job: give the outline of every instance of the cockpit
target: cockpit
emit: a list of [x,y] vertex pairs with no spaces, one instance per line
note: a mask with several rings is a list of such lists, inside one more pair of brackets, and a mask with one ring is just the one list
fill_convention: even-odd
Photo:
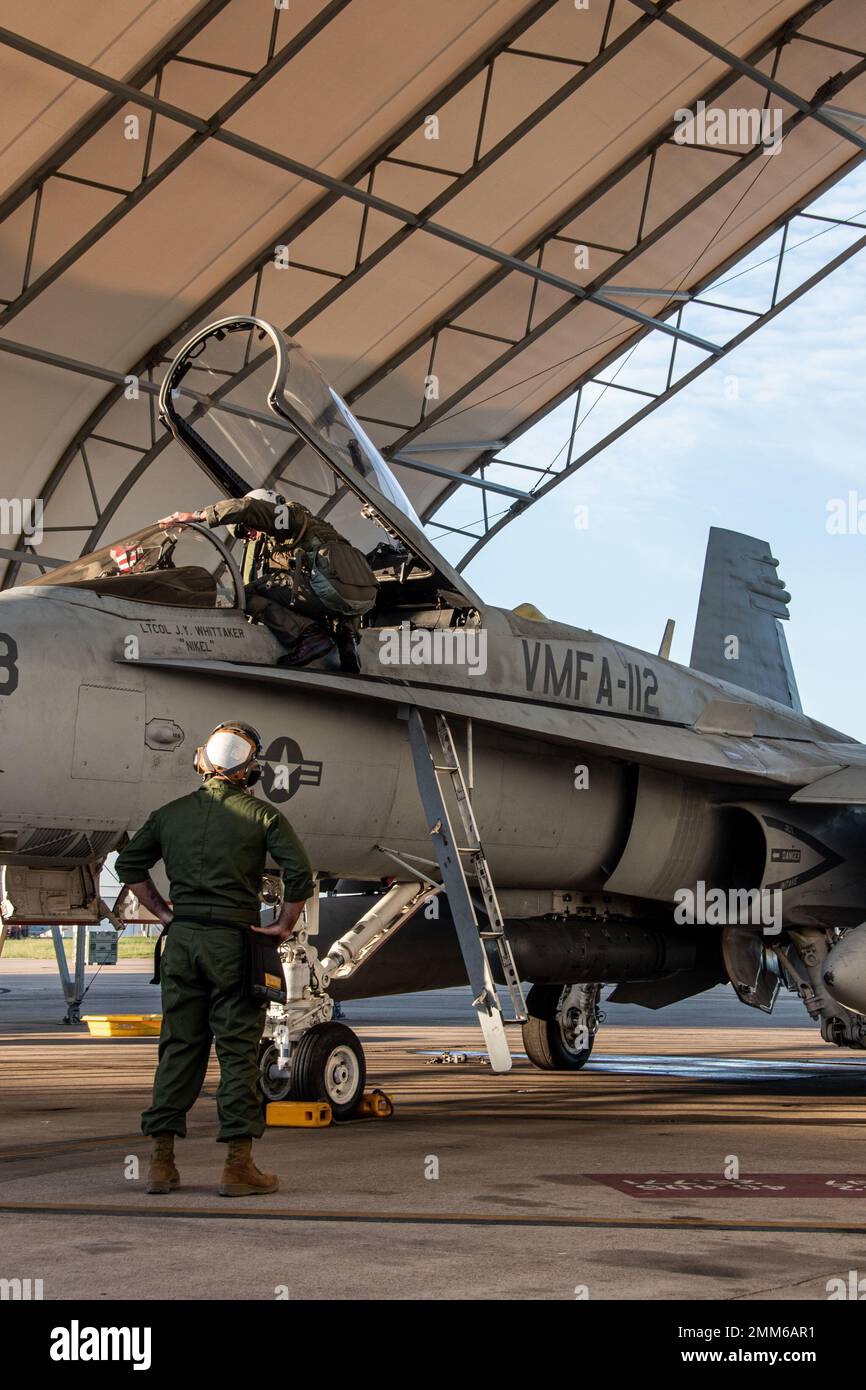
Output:
[[[390,625],[424,612],[450,610],[461,624],[480,601],[432,545],[409,498],[375,444],[318,367],[295,342],[261,319],[232,317],[213,324],[191,338],[168,368],[160,394],[160,417],[224,496],[239,498],[256,488],[267,488],[305,506],[317,518],[325,520],[364,555],[380,586],[375,608],[364,620],[365,625]],[[210,532],[204,525],[153,525],[43,576],[38,585],[74,587],[131,602],[199,609],[244,608],[244,541],[242,535]]]
[[243,606],[243,593],[237,568],[226,549],[215,537],[199,527],[174,527],[167,529],[152,524],[132,535],[41,576],[34,585],[70,587],[89,590],[103,596],[156,605],[199,609],[236,608]]
[[379,581],[382,608],[440,604],[440,593],[472,606],[479,600],[432,545],[412,504],[389,465],[345,401],[299,344],[263,320],[240,316],[219,321],[196,334],[181,350],[166,374],[160,395],[160,414],[173,433],[225,495],[239,497],[256,488],[268,488],[306,506],[317,517],[327,521],[366,556]]

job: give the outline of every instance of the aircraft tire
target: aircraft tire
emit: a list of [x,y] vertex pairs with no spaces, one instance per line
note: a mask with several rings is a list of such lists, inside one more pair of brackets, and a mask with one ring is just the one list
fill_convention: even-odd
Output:
[[259,1089],[265,1105],[272,1101],[283,1101],[292,1098],[291,1072],[287,1074],[285,1078],[275,1079],[270,1076],[270,1069],[275,1063],[277,1059],[277,1047],[269,1038],[262,1038],[259,1049],[259,1074],[258,1081]]
[[526,998],[528,1018],[522,1027],[523,1042],[530,1061],[539,1069],[577,1071],[583,1068],[591,1055],[592,1045],[584,1049],[577,1049],[569,1044],[563,1030],[563,1024],[559,1008],[566,986],[552,985],[533,985]]
[[366,1064],[361,1042],[351,1029],[338,1022],[317,1024],[302,1036],[295,1048],[292,1076],[292,1098],[300,1100],[324,1100],[329,1103],[335,1121],[350,1118],[363,1096],[366,1077]]

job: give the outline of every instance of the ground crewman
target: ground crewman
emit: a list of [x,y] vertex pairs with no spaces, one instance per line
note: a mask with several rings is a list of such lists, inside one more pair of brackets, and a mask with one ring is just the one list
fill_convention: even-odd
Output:
[[[250,795],[249,788],[260,776],[261,737],[246,724],[230,722],[219,725],[196,753],[195,766],[205,779],[199,790],[155,810],[118,857],[115,873],[168,930],[157,973],[161,976],[163,1018],[152,1103],[142,1116],[142,1131],[154,1141],[146,1191],[167,1194],[181,1182],[174,1160],[174,1137],[186,1135],[186,1115],[201,1092],[214,1039],[220,1071],[217,1101],[219,1141],[229,1144],[219,1192],[226,1197],[274,1192],[279,1184],[276,1176],[259,1172],[252,1159],[252,1140],[263,1133],[262,1105],[257,1089],[258,1049],[264,1025],[263,1003],[245,992],[245,936],[250,930],[280,941],[288,937],[313,889],[311,867],[303,846],[280,811]],[[276,923],[260,927],[260,887],[268,854],[283,872],[283,905]],[[149,877],[152,866],[162,858],[170,884],[171,902],[165,902]]]

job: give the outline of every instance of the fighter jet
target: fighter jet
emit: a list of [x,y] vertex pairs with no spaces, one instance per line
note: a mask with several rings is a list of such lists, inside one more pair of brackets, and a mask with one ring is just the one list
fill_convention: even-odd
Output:
[[511,1066],[506,1021],[518,1024],[531,1062],[543,1068],[580,1070],[598,1032],[600,992],[655,1009],[729,980],[745,1006],[770,1011],[780,986],[797,991],[827,1041],[848,1048],[866,1044],[866,774],[865,746],[803,714],[781,624],[790,602],[766,542],[730,531],[711,530],[690,666],[671,662],[669,630],[657,655],[545,617],[529,605],[513,611],[486,604],[434,548],[390,466],[301,345],[260,319],[238,316],[209,325],[187,341],[164,377],[161,419],[224,495],[238,496],[265,485],[312,508],[364,551],[379,583],[376,605],[363,621],[360,675],[347,674],[328,656],[304,670],[279,667],[280,641],[245,613],[242,541],[202,525],[150,526],[0,595],[0,834],[4,923],[124,924],[135,903],[108,908],[99,895],[100,866],[155,807],[194,788],[193,749],[226,717],[243,718],[265,735],[262,795],[290,816],[318,871],[321,892],[285,949],[286,1003],[271,1005],[262,1046],[261,1081],[266,1097],[328,1098],[338,1116],[353,1112],[364,1086],[361,1042],[332,1016],[339,999],[469,984],[494,1072]]

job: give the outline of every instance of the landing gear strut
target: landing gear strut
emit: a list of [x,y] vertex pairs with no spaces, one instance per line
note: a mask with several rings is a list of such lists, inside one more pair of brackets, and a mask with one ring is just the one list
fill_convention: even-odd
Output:
[[[259,1048],[259,1087],[265,1101],[328,1101],[334,1120],[349,1118],[363,1098],[366,1075],[363,1047],[353,1030],[333,1019],[334,1003],[328,990],[332,979],[348,977],[403,924],[431,891],[419,882],[395,883],[342,938],[332,944],[322,959],[310,939],[309,904],[305,915],[281,950],[287,998],[284,1004],[270,1004],[265,1021],[265,1034]],[[317,899],[311,913],[314,932],[317,928]]]
[[574,985],[533,985],[527,997],[527,1019],[523,1026],[523,1041],[529,1059],[535,1066],[545,1070],[580,1070],[589,1059],[601,1017],[597,1010],[602,984],[578,984]]

